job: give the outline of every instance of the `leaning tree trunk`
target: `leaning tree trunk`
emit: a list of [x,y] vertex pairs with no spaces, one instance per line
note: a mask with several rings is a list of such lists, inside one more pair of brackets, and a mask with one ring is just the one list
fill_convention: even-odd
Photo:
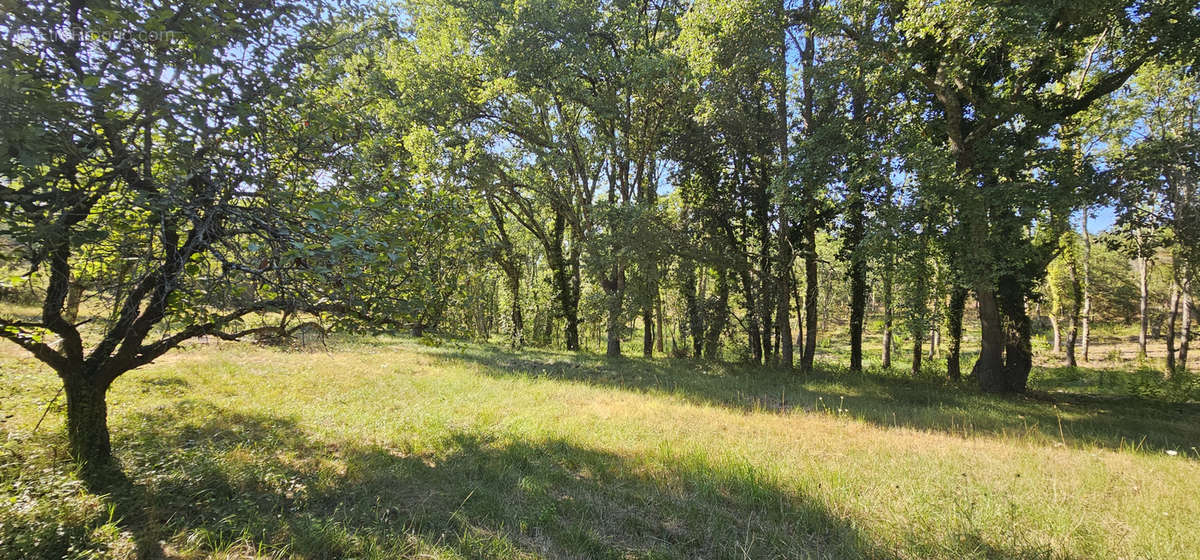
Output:
[[950,339],[947,360],[947,372],[950,379],[956,381],[961,379],[961,369],[960,361],[962,333],[962,324],[966,298],[968,293],[966,288],[955,286],[952,290],[949,305],[947,321],[947,328]]
[[87,470],[99,468],[109,465],[112,461],[110,437],[107,421],[106,392],[107,386],[95,383],[82,374],[69,374],[64,377],[64,389],[67,405],[67,428],[70,456]]

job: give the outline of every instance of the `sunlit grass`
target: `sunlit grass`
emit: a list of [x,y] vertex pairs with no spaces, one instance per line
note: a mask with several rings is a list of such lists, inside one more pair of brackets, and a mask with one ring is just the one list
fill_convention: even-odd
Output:
[[53,375],[9,345],[0,350],[0,393],[6,415],[0,505],[0,556],[21,557],[104,549],[113,556],[132,555],[136,547],[178,557],[687,558],[1188,558],[1200,552],[1200,454],[1200,414],[1195,406],[1150,400],[1078,397],[996,398],[933,379],[912,380],[897,374],[858,376],[828,373],[807,376],[682,360],[615,360],[550,351],[508,352],[498,348],[450,342],[433,348],[400,338],[334,340],[327,350],[287,351],[242,344],[196,345],[119,379],[111,394],[110,411],[116,449],[131,483],[115,497],[96,497],[74,481],[62,456],[61,420],[57,405],[35,435],[30,433],[56,388]]

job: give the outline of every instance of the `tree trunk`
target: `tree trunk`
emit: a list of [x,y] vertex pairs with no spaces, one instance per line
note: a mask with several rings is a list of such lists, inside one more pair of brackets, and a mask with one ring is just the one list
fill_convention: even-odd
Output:
[[1172,288],[1168,313],[1166,338],[1167,354],[1166,358],[1167,362],[1167,378],[1173,377],[1176,372],[1176,355],[1175,338],[1180,296],[1178,285],[1173,283]]
[[1025,306],[1025,295],[1016,279],[1001,277],[998,301],[1004,319],[1005,331],[1005,363],[1004,378],[1007,392],[1018,393],[1025,392],[1029,375],[1032,368],[1032,325]]
[[719,358],[720,340],[721,334],[724,330],[728,320],[729,310],[728,304],[729,294],[728,270],[721,268],[718,272],[717,285],[717,299],[712,313],[708,321],[704,345],[705,358],[712,360]]
[[992,287],[981,286],[976,289],[976,297],[981,328],[980,354],[972,370],[982,391],[986,392],[1006,392],[1008,385],[1005,378],[1003,355],[1005,342],[1005,336],[996,299],[996,293]]
[[929,336],[929,344],[928,359],[932,361],[937,357],[938,348],[940,343],[940,332],[936,324],[931,326]]
[[653,308],[651,303],[647,302],[643,308],[642,318],[643,326],[643,357],[648,358],[652,358],[654,349],[653,345],[655,337],[653,318]]
[[807,372],[812,370],[815,357],[818,319],[818,299],[819,295],[818,282],[818,267],[815,243],[816,224],[805,224],[805,329],[805,341],[801,367],[802,371]]
[[547,259],[552,271],[552,279],[555,289],[555,295],[559,308],[559,314],[565,319],[564,340],[566,349],[572,351],[579,351],[578,310],[579,294],[576,280],[577,274],[577,262],[568,262],[563,253],[562,246],[566,227],[565,218],[555,215],[552,243],[546,243]]
[[657,336],[655,341],[657,350],[660,354],[664,353],[664,342],[665,336],[662,303],[662,298],[656,286],[655,295],[655,308],[656,328]]
[[1052,346],[1053,353],[1058,354],[1062,352],[1061,334],[1061,330],[1058,318],[1052,309],[1049,317],[1051,322],[1052,328],[1053,345]]
[[947,318],[948,322],[949,346],[947,358],[947,369],[948,377],[954,381],[959,381],[961,377],[961,370],[960,359],[963,315],[968,292],[966,288],[956,286],[952,289]]
[[1147,338],[1149,319],[1149,302],[1148,271],[1149,263],[1147,258],[1143,256],[1138,258],[1139,266],[1139,288],[1140,292],[1139,307],[1140,321],[1139,340],[1139,358],[1145,358],[1147,355]]
[[[780,182],[784,187],[781,199],[786,199],[779,206],[778,253],[778,268],[776,303],[776,318],[779,341],[777,348],[779,352],[779,363],[784,369],[791,370],[794,364],[794,351],[792,342],[790,304],[791,294],[790,285],[793,254],[790,238],[790,216],[786,205],[790,200],[790,179],[787,175],[789,164],[788,136],[789,132],[787,99],[788,87],[787,30],[781,26],[777,40],[779,72],[781,84],[777,84],[775,95],[777,126],[776,140],[778,144],[778,171],[782,178]],[[780,16],[784,15],[786,2],[781,1],[777,4]]]
[[[851,289],[850,332],[850,371],[856,373],[862,373],[862,349],[866,299],[866,267],[861,254],[856,250],[851,256],[850,271]],[[861,215],[858,219],[861,223]]]
[[892,267],[890,262],[884,274],[883,283],[884,316],[883,333],[882,367],[886,370],[891,368],[892,364],[893,330],[893,286]]
[[621,356],[620,339],[620,333],[623,326],[622,315],[622,292],[617,285],[620,281],[620,272],[615,266],[612,281],[613,286],[607,289],[607,297],[606,356],[612,358]]
[[76,280],[70,283],[68,291],[64,313],[64,317],[67,321],[72,323],[76,322],[84,289],[83,284]]
[[911,374],[915,377],[920,375],[922,364],[922,346],[923,338],[919,332],[914,334],[913,339],[913,349]]
[[1066,365],[1069,367],[1077,367],[1076,350],[1075,352],[1078,338],[1078,316],[1072,313],[1070,329],[1069,327],[1066,343]]
[[1084,362],[1089,361],[1091,303],[1091,277],[1090,273],[1091,239],[1088,227],[1088,217],[1089,209],[1085,206],[1082,217],[1081,225],[1083,240],[1083,272],[1082,293],[1083,297],[1081,345],[1082,349],[1082,358]]
[[1177,367],[1179,372],[1187,372],[1187,365],[1192,323],[1192,299],[1189,291],[1184,290],[1182,297],[1182,304],[1181,304],[1183,316],[1181,338],[1179,346],[1179,353]]
[[112,460],[110,437],[107,422],[106,387],[97,385],[78,375],[67,375],[64,382],[67,405],[67,427],[70,456],[87,470],[102,468],[111,464]]
[[1076,260],[1073,251],[1068,254],[1070,258],[1069,266],[1072,295],[1069,329],[1066,344],[1066,362],[1069,367],[1077,367],[1076,350],[1079,334],[1081,315],[1081,302],[1083,298],[1083,287]]
[[786,212],[781,208],[779,243],[779,267],[776,320],[778,325],[780,360],[780,366],[788,370],[793,369],[794,361],[794,351],[792,338],[790,305],[792,289],[790,285],[793,257],[788,232],[790,228]]
[[803,314],[804,302],[799,290],[799,282],[792,270],[790,276],[790,282],[797,321],[797,328],[795,334],[795,350],[802,358],[804,351],[804,323]]
[[523,347],[524,343],[524,326],[522,310],[520,300],[520,291],[521,285],[519,273],[507,275],[507,285],[511,301],[510,317],[511,321],[510,346],[515,349]]

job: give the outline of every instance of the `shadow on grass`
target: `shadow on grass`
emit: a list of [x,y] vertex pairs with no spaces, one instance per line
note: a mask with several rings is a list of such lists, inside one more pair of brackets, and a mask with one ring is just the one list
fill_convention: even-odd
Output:
[[966,437],[981,435],[1033,437],[1070,445],[1092,445],[1110,449],[1160,452],[1171,449],[1192,458],[1200,457],[1191,447],[1200,443],[1200,404],[1178,403],[1128,396],[1033,392],[1018,396],[986,395],[970,386],[933,378],[914,378],[895,373],[858,374],[822,372],[803,375],[768,369],[681,359],[611,359],[585,354],[575,355],[536,350],[511,351],[493,346],[463,346],[452,349],[422,349],[446,359],[480,364],[487,375],[541,377],[629,390],[672,394],[690,402],[714,405],[750,412],[787,412],[793,410],[840,413],[880,426],[896,426],[949,433]]
[[[786,493],[748,468],[711,465],[701,457],[674,457],[665,462],[645,462],[560,441],[496,441],[469,434],[453,434],[429,452],[351,444],[321,444],[310,439],[291,422],[279,418],[233,414],[204,405],[192,404],[141,418],[129,441],[122,442],[127,470],[144,480],[134,485],[123,479],[109,490],[140,547],[181,534],[198,552],[264,553],[316,558],[363,557],[391,558],[443,553],[471,558],[566,557],[589,558],[707,558],[787,556],[821,558],[875,557],[853,528],[808,497]],[[150,547],[147,558],[163,552]]]
[[[858,532],[853,522],[831,513],[820,498],[785,490],[747,464],[714,463],[702,456],[629,457],[559,441],[492,440],[476,434],[454,433],[424,452],[380,446],[315,441],[288,420],[262,415],[235,414],[209,405],[185,402],[180,406],[145,415],[124,431],[122,461],[137,481],[121,478],[109,489],[123,528],[134,533],[141,557],[150,558],[186,553],[323,558],[365,557],[566,558],[882,558],[896,555]],[[1036,548],[1003,548],[971,535],[970,556],[982,558],[1041,558],[1049,555]],[[912,534],[906,540],[928,550],[951,550],[958,544],[931,542],[932,536]]]

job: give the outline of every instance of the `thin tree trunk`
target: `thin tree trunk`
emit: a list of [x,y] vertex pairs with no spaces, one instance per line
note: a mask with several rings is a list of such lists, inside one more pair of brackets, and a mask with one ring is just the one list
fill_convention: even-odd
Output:
[[804,326],[803,311],[804,305],[803,298],[799,290],[799,283],[793,271],[790,271],[790,282],[795,309],[796,317],[795,348],[798,353],[803,357],[804,349]]
[[913,341],[912,365],[911,372],[913,376],[919,376],[921,372],[922,362],[922,337],[919,332],[914,334]]
[[658,335],[656,339],[656,349],[660,354],[664,353],[664,321],[661,295],[656,288],[655,301],[656,330]]
[[805,224],[805,278],[806,282],[805,305],[805,342],[801,368],[806,372],[811,371],[814,363],[818,320],[818,300],[819,296],[817,258],[815,243],[815,224]]
[[779,243],[779,269],[778,280],[779,284],[777,298],[778,308],[776,312],[777,329],[779,337],[780,366],[788,370],[792,369],[794,365],[794,351],[792,338],[790,304],[791,298],[791,270],[793,259],[790,241],[788,237],[790,228],[786,212],[781,208]]
[[1052,349],[1055,354],[1060,354],[1062,351],[1062,343],[1061,330],[1058,318],[1052,308],[1050,315],[1049,315],[1052,327],[1053,345]]
[[1167,354],[1167,378],[1173,377],[1176,372],[1176,351],[1175,342],[1177,319],[1179,309],[1180,297],[1179,289],[1177,284],[1173,283],[1172,288],[1168,313],[1166,338]]
[[520,292],[521,286],[519,274],[508,276],[507,282],[511,300],[511,308],[510,312],[512,329],[510,343],[513,348],[520,348],[524,346],[524,324],[520,298]]
[[1084,362],[1089,361],[1090,332],[1091,302],[1091,270],[1090,266],[1091,248],[1091,237],[1088,228],[1088,218],[1089,208],[1085,206],[1082,217],[1081,224],[1083,240],[1083,282],[1082,337],[1082,357]]
[[1072,250],[1069,266],[1072,297],[1069,317],[1070,321],[1066,345],[1066,357],[1067,367],[1077,367],[1076,348],[1078,342],[1081,318],[1081,302],[1083,298],[1083,284],[1076,260]]
[[1139,358],[1145,358],[1147,355],[1147,338],[1149,322],[1149,300],[1148,273],[1149,263],[1147,257],[1141,256],[1138,258],[1139,268],[1139,288],[1140,294],[1139,303],[1140,325],[1139,336],[1138,340],[1139,346]]
[[642,317],[643,327],[643,357],[650,359],[653,355],[654,348],[653,344],[655,339],[653,315],[653,308],[651,303],[647,302],[643,309]]
[[[778,345],[780,366],[789,370],[793,368],[794,354],[791,329],[790,298],[791,291],[790,286],[793,253],[790,238],[790,218],[786,199],[779,207],[778,253],[777,300],[776,318],[779,341]],[[786,185],[790,184],[790,178],[786,176],[789,167],[788,136],[789,130],[787,100],[788,84],[786,29],[781,26],[779,30],[778,43],[778,60],[781,83],[777,89],[775,97],[778,129],[777,133],[779,173],[783,176],[782,184]],[[785,2],[780,0],[778,6],[782,17],[785,10]]]
[[889,259],[888,266],[884,273],[883,284],[884,315],[883,334],[882,366],[885,370],[891,368],[892,364],[893,330],[893,276],[892,265]]
[[1184,290],[1181,298],[1182,302],[1181,304],[1183,316],[1181,339],[1179,345],[1179,354],[1177,366],[1179,372],[1187,372],[1187,366],[1192,324],[1192,299],[1189,290]]

